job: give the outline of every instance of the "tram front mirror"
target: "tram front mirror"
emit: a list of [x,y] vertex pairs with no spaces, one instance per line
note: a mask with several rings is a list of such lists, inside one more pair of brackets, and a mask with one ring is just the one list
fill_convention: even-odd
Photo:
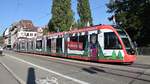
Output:
[[130,54],[133,55],[137,52],[132,48],[130,50]]

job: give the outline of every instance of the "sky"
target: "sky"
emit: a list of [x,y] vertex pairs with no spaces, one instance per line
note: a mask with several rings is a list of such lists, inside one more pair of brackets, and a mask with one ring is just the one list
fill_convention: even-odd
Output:
[[[48,24],[49,20],[50,20],[52,15],[51,16],[52,0],[0,0],[0,11],[1,9],[0,16],[0,35],[7,29],[5,28],[9,28],[11,24],[18,21],[23,19],[32,20],[33,24],[40,27]],[[89,0],[90,4],[90,7],[92,14],[93,21],[94,25],[101,24],[112,24],[112,22],[108,21],[108,19],[107,18],[112,15],[111,14],[105,12],[107,11],[106,2],[107,4],[109,0]],[[72,9],[75,15],[76,16],[74,16],[76,20],[80,18],[79,17],[77,13],[77,0],[72,0]]]

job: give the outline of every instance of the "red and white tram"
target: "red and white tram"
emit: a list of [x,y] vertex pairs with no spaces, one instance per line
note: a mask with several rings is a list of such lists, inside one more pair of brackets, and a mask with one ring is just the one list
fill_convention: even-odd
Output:
[[16,50],[22,52],[27,52],[32,53],[43,54],[53,56],[60,56],[64,57],[69,58],[84,60],[102,62],[114,62],[127,63],[131,63],[135,61],[136,59],[135,49],[129,36],[123,29],[115,27],[108,25],[97,25],[99,26],[94,26],[81,29],[77,30],[62,32],[50,34],[32,39],[18,39],[18,41],[16,43]]

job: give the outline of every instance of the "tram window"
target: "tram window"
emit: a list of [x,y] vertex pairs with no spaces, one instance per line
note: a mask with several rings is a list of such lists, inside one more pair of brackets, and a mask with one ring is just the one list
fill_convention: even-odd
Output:
[[31,49],[33,49],[33,41],[31,41]]
[[48,39],[47,42],[47,47],[50,48],[51,48],[51,39]]
[[25,43],[22,43],[22,49],[25,49]]
[[62,52],[62,38],[57,38],[56,41],[56,51],[57,53]]
[[83,51],[85,49],[87,44],[86,44],[88,40],[88,35],[83,35],[85,36],[79,36],[79,42],[83,43]]
[[30,44],[29,46],[29,42],[27,42],[27,49],[28,51]]
[[72,36],[74,37],[70,37],[70,41],[77,42],[78,42],[78,36]]
[[121,45],[118,39],[118,38],[114,32],[107,32],[109,33],[104,33],[104,41],[105,45],[104,43],[104,49],[121,49]]
[[[84,50],[86,47],[87,44],[86,44],[88,40],[88,35],[82,35],[82,36],[73,36],[73,37],[70,37],[70,41],[72,41],[72,42],[84,43],[82,44],[83,47],[82,47],[82,49],[79,50]],[[78,45],[80,45],[78,44]],[[79,47],[79,46],[78,47]]]
[[36,47],[37,49],[41,49],[42,47],[42,40],[38,41],[36,41]]

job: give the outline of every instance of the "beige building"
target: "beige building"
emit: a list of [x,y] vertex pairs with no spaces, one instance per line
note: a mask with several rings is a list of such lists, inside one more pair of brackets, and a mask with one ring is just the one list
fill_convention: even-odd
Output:
[[15,46],[16,41],[18,41],[20,39],[26,39],[35,38],[37,35],[37,29],[33,24],[31,20],[20,20],[20,21],[15,23],[11,25],[10,30],[10,34],[11,44],[11,48],[14,48]]
[[11,47],[11,42],[10,37],[9,28],[8,28],[4,31],[3,36],[3,46],[9,48]]

